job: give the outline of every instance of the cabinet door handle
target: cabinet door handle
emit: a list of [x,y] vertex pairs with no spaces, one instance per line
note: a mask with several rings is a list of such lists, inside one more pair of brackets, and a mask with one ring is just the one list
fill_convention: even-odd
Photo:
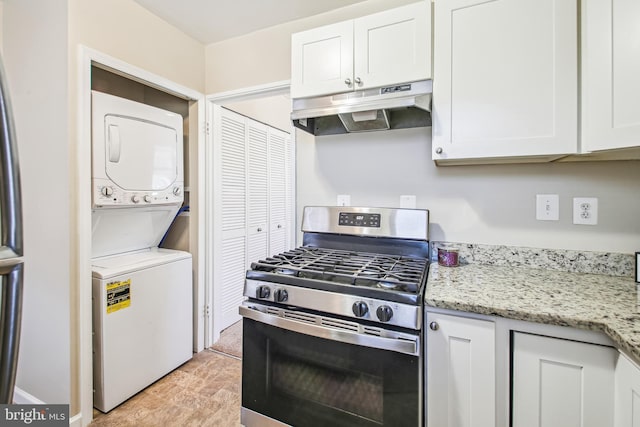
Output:
[[282,227],[281,223],[280,225],[279,223],[277,226],[278,229],[281,229]]
[[362,80],[358,77],[355,78],[355,83],[359,85],[363,84],[362,83]]
[[345,79],[344,83],[348,86],[351,86],[352,82],[350,78],[346,78],[348,79]]
[[259,226],[257,229],[257,232],[261,232],[262,230],[261,226],[260,228]]
[[442,154],[443,150],[441,147],[437,147],[435,150],[435,153],[438,154]]
[[437,331],[439,328],[439,326],[437,322],[433,321],[429,324],[430,329],[434,331]]

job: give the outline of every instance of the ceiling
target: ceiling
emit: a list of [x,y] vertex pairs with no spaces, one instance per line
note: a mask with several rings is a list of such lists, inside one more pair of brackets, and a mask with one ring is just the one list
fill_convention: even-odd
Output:
[[195,39],[204,44],[208,44],[235,37],[273,26],[319,14],[366,0],[209,0],[134,0],[140,5]]

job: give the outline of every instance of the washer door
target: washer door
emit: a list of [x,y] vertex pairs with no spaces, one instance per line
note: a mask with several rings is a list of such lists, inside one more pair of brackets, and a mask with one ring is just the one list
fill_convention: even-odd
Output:
[[160,124],[130,117],[108,114],[105,118],[105,173],[119,187],[128,191],[160,191],[168,188],[175,183],[178,177],[178,136],[176,130]]

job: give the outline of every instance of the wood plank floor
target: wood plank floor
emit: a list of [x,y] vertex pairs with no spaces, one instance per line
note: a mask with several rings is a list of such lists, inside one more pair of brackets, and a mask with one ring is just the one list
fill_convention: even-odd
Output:
[[107,414],[94,410],[94,419],[90,427],[162,427],[185,426],[202,427],[206,426],[229,427],[240,427],[241,377],[241,361],[233,357],[207,350],[194,355],[194,358],[136,395]]

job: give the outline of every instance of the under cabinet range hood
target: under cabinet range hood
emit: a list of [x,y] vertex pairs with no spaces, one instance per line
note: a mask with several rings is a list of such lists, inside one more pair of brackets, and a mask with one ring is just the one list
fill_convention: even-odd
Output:
[[316,136],[329,135],[356,132],[373,131],[431,126],[431,105],[432,83],[431,79],[415,82],[362,90],[335,95],[313,98],[299,98],[293,100],[293,111],[291,116],[294,126]]

